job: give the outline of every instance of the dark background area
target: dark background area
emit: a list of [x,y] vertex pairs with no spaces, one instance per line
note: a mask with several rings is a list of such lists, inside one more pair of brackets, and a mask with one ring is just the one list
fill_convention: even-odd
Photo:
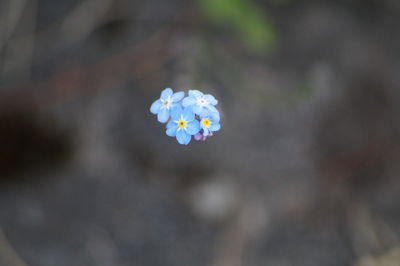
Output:
[[[336,1],[254,0],[81,0],[0,0],[0,266],[131,266],[198,266],[400,266],[400,33],[400,2],[396,0],[340,0]],[[178,90],[200,89],[217,97],[222,115],[222,129],[205,142],[192,142],[187,146],[179,145],[176,140],[165,135],[165,129],[148,110],[166,86]]]

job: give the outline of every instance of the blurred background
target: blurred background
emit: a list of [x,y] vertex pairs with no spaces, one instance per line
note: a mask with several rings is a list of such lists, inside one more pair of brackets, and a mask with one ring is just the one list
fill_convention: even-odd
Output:
[[[171,266],[400,266],[400,34],[400,2],[396,0],[267,0],[146,0],[0,0],[0,266],[152,266],[156,265]],[[165,135],[165,129],[148,110],[166,86],[178,90],[199,89],[217,97],[222,115],[222,129],[205,142],[193,142],[184,147]]]

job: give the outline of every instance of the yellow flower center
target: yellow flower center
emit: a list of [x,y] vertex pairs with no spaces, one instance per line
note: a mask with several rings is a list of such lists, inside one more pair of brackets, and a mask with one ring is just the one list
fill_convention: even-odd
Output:
[[208,119],[206,118],[202,120],[202,123],[205,127],[209,127],[211,123],[212,122]]
[[178,121],[178,127],[181,128],[185,128],[187,123],[186,121],[181,119],[181,120]]

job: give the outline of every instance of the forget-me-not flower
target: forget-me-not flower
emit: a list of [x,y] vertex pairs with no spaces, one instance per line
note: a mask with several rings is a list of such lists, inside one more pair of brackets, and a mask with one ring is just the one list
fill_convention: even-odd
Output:
[[218,102],[212,95],[203,93],[197,90],[189,90],[189,95],[185,99],[183,92],[174,93],[171,88],[167,88],[162,91],[159,99],[152,103],[150,108],[150,112],[157,115],[158,121],[164,123],[168,122],[166,126],[166,134],[171,137],[175,137],[180,144],[186,145],[190,143],[192,136],[196,140],[205,140],[209,137],[213,136],[213,132],[220,130],[220,116],[219,112],[215,107]]
[[194,135],[194,139],[198,141],[201,140],[205,141],[207,138],[213,136],[213,132],[220,130],[221,127],[219,121],[219,116],[215,116],[215,114],[213,113],[206,113],[206,115],[203,115],[199,117],[200,121],[200,131]]
[[202,115],[206,112],[210,112],[218,115],[219,118],[219,113],[217,109],[214,107],[218,102],[212,95],[208,94],[204,94],[201,92],[197,90],[189,90],[189,96],[183,99],[182,104],[185,107],[191,107],[194,113],[198,115]]
[[195,119],[195,115],[191,109],[192,108],[185,108],[183,109],[179,106],[175,106],[171,111],[171,120],[168,122],[167,127],[166,134],[171,137],[176,137],[177,141],[181,144],[187,145],[191,141],[191,137],[200,131],[200,125],[199,121]]
[[161,92],[160,99],[159,99],[154,102],[153,103],[150,108],[151,113],[156,114],[157,114],[157,118],[159,122],[163,123],[167,122],[170,116],[171,109],[181,104],[178,102],[180,102],[184,96],[184,92],[179,92],[173,93],[173,90],[170,88],[166,88]]
[[206,137],[213,134],[211,133],[220,130],[221,127],[219,123],[219,118],[218,120],[215,116],[209,115],[204,115],[206,116],[202,116],[200,122],[200,126],[203,132],[202,133],[203,136]]

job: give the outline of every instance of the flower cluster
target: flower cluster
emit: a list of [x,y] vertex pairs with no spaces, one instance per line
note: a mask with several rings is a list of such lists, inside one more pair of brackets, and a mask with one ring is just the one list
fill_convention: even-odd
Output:
[[195,140],[206,140],[207,137],[211,137],[215,131],[220,130],[220,117],[219,112],[215,107],[218,102],[212,95],[203,93],[197,90],[189,90],[187,98],[183,92],[176,92],[175,94],[171,88],[166,88],[161,93],[160,98],[153,103],[150,108],[150,112],[156,115],[159,122],[163,123],[167,123],[166,130],[166,134],[171,137],[175,137],[180,144],[188,145],[193,135]]

